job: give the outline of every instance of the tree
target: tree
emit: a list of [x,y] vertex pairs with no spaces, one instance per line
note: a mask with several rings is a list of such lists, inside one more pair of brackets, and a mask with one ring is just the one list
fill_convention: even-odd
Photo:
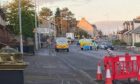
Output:
[[74,14],[66,7],[62,9],[61,12],[61,19],[64,20],[65,20],[66,26],[64,27],[66,30],[66,32],[65,33],[70,31],[71,29],[72,31],[71,27],[71,23],[73,19]]
[[[35,18],[34,6],[31,1],[32,0],[21,0],[21,11],[22,9],[21,13],[22,17],[21,15],[22,21],[22,32],[24,37],[33,37],[33,32],[32,32],[34,27],[35,27],[34,25],[35,21],[34,16]],[[18,0],[14,0],[11,2],[6,6],[7,10],[6,13],[7,11],[7,20],[9,23],[9,24],[13,26],[13,33],[17,35],[19,35],[19,24],[18,9]]]
[[41,20],[47,20],[47,19],[50,15],[51,17],[53,13],[52,13],[51,9],[47,8],[48,7],[43,7],[39,13],[39,16]]
[[[56,21],[55,21],[57,25],[56,27],[57,31],[57,34],[60,35],[65,35],[66,32],[70,32],[69,31],[71,27],[73,19],[74,20],[73,16],[74,18],[74,15],[69,9],[65,7],[66,8],[62,8],[62,10],[58,8],[56,9],[55,18]],[[62,31],[63,31],[63,32],[62,33]]]
[[61,9],[57,8],[55,14],[55,20],[56,28],[57,36],[60,36],[61,34],[61,21],[60,23],[61,19],[60,14],[60,10]]
[[103,35],[102,31],[100,30],[98,31],[99,37],[102,37]]
[[56,10],[55,17],[60,17],[60,8],[57,8]]
[[74,14],[67,8],[66,7],[62,9],[61,12],[61,16],[64,17],[69,17],[73,18]]

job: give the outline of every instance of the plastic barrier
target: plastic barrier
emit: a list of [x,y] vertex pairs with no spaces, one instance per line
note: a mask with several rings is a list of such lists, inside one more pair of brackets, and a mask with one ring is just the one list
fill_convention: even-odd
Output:
[[118,55],[114,57],[110,56],[105,56],[104,59],[104,66],[106,72],[107,69],[107,67],[108,65],[111,71],[112,80],[127,79],[132,78],[136,78],[136,77],[140,79],[140,72],[139,74],[140,68],[140,55],[132,55],[127,54],[123,55]]

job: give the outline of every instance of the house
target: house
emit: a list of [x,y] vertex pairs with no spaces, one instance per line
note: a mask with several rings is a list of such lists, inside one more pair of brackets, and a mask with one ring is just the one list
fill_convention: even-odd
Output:
[[124,29],[118,32],[118,36],[119,40],[123,41],[124,42],[128,45],[132,45],[132,36],[131,31],[135,30],[134,29],[134,22],[132,21],[125,21],[123,24]]
[[124,36],[123,35],[124,39],[123,37],[125,43],[127,43],[127,45],[132,45],[132,36],[131,31],[132,31],[134,30],[130,30],[128,31],[123,34]]
[[119,40],[124,41],[124,35],[123,35],[126,31],[127,33],[127,29],[123,29],[123,30],[117,32],[117,33]]
[[140,26],[136,28],[129,33],[132,35],[132,46],[136,45],[135,44],[135,43],[139,43],[140,41]]
[[98,32],[96,26],[91,24],[84,18],[83,18],[78,22],[77,26],[78,28],[88,33],[91,37],[95,37],[98,36]]

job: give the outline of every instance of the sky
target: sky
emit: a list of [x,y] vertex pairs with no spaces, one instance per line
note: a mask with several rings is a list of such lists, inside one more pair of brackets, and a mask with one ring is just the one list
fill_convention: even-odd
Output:
[[[76,18],[79,19],[83,17],[85,17],[89,22],[93,23],[101,21],[113,21],[111,20],[115,21],[126,20],[131,20],[136,17],[140,15],[140,0],[36,0],[38,5],[39,5],[39,7],[45,6],[51,8],[53,10],[54,10],[58,7],[63,8],[63,7],[67,7],[74,13]],[[0,0],[0,2],[5,2],[10,0]]]
[[[93,24],[96,23],[104,21],[121,21],[132,20],[138,16],[140,16],[140,0],[36,0],[37,1],[38,9],[39,10],[42,6],[48,7],[54,11],[55,13],[56,8],[59,7],[59,8],[68,7],[75,15],[75,16],[78,20],[82,18],[82,17],[86,18],[86,20]],[[1,3],[6,2],[6,3],[10,1],[11,0],[0,0]],[[108,27],[107,25],[105,28]],[[114,31],[113,29],[111,32]],[[114,29],[116,28],[115,26]]]

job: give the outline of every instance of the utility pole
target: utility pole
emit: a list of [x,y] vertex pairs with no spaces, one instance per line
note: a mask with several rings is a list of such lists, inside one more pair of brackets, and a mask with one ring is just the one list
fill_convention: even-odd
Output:
[[36,0],[35,1],[35,31],[36,29],[35,34],[35,49],[38,50],[38,44],[37,31],[37,19],[36,6]]
[[61,23],[60,28],[61,26],[60,31],[60,36],[63,36],[63,31],[62,33],[63,29],[63,25],[61,24],[63,24],[62,19],[63,19],[62,15],[62,11],[60,11],[60,22],[61,20],[60,25]]
[[19,3],[18,4],[19,17],[19,22],[20,34],[20,51],[22,55],[23,53],[23,45],[22,32],[22,24],[21,11],[21,0],[18,0]]

